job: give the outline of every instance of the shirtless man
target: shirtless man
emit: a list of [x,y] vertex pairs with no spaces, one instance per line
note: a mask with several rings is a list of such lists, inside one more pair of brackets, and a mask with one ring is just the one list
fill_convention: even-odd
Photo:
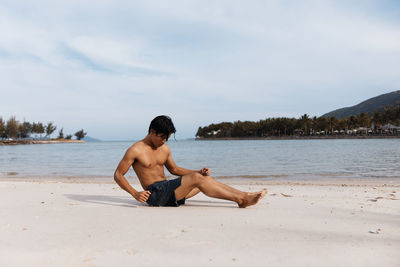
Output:
[[[177,166],[173,160],[171,154],[170,149],[166,143],[171,134],[176,131],[171,119],[166,116],[158,116],[151,122],[147,136],[142,140],[132,145],[126,152],[119,164],[114,174],[114,179],[120,187],[129,193],[138,201],[142,203],[146,202],[152,206],[178,206],[184,204],[185,200],[201,192],[210,197],[218,198],[236,202],[241,209],[255,204],[268,193],[266,189],[259,192],[251,193],[240,191],[217,181],[210,176],[210,170],[204,167],[200,171],[185,169]],[[130,168],[132,166],[139,179],[144,191],[137,191],[129,184],[124,176]],[[172,175],[176,175],[181,177],[167,181],[164,171],[164,165]]]

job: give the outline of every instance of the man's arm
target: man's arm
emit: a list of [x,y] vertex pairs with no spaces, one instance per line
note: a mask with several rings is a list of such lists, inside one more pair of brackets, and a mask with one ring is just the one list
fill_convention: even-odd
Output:
[[130,147],[126,152],[123,158],[120,162],[114,174],[114,179],[119,186],[130,194],[137,200],[142,203],[146,202],[151,193],[148,190],[139,192],[134,189],[128,182],[124,176],[126,174],[130,167],[134,162],[137,156],[137,153],[135,149],[135,148]]
[[211,175],[210,174],[210,170],[207,168],[203,168],[200,170],[199,171],[186,169],[181,167],[177,166],[172,158],[169,148],[168,149],[168,158],[165,164],[166,167],[170,173],[174,175],[181,176],[192,173],[197,172],[205,176]]

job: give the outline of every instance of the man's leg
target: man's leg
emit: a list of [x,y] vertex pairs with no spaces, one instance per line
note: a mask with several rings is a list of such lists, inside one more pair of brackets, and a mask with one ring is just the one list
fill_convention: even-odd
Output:
[[196,188],[194,188],[194,190],[193,188],[185,198],[186,199],[188,199],[196,195],[201,192],[200,189]]
[[237,193],[238,194],[242,192],[242,191],[236,189],[223,183],[216,181],[218,180],[213,179],[213,183],[214,182],[225,188],[225,189],[234,193]]
[[[186,199],[188,199],[196,195],[201,192],[199,188],[195,187],[197,188],[192,189],[189,193],[185,198]],[[237,193],[240,193],[240,191],[224,184],[219,182],[214,179],[214,183],[215,182],[226,188],[224,189],[230,190]]]
[[[243,192],[232,187],[227,185],[220,182],[219,182],[213,178],[212,181],[213,182],[223,187],[227,190],[234,193],[239,194]],[[187,199],[191,197],[192,197],[198,193],[202,191],[199,190],[201,189],[195,188],[186,196],[186,200]]]
[[204,176],[198,173],[194,173],[183,176],[181,184],[175,191],[175,196],[177,200],[179,200],[188,196],[193,196],[191,191],[197,188],[202,192],[208,196],[211,197],[229,200],[236,202],[240,207],[245,207],[256,204],[267,192],[266,188],[262,191],[254,193],[249,193],[238,190],[233,188],[229,186],[216,181],[210,176]]

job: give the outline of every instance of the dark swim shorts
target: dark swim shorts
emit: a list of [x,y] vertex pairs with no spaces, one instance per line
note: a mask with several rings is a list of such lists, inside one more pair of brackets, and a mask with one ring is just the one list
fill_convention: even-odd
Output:
[[156,182],[150,185],[146,190],[151,192],[150,196],[146,202],[151,206],[171,206],[176,207],[185,204],[185,198],[177,201],[175,197],[175,189],[181,185],[182,176],[175,179]]

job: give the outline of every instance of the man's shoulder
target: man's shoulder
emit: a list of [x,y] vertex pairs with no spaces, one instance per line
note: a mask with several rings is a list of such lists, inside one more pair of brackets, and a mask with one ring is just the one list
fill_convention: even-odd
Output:
[[[132,153],[139,153],[148,151],[148,145],[145,144],[142,139],[142,141],[135,142],[131,147],[128,148],[127,152]],[[159,153],[160,152],[165,153],[170,153],[170,149],[168,145],[166,144],[165,144],[158,148]]]
[[170,152],[170,147],[166,144],[164,144],[161,148],[160,146],[160,150],[164,153],[165,153],[169,154]]
[[144,148],[142,143],[141,142],[140,140],[139,142],[137,142],[132,145],[127,149],[126,153],[129,154],[135,154],[140,153],[143,149]]
[[170,147],[166,144],[164,144],[163,146],[163,150],[164,149],[169,151],[170,149]]
[[132,146],[128,148],[128,151],[139,151],[144,149],[145,145],[143,142],[144,141],[139,141],[135,143],[131,145]]

